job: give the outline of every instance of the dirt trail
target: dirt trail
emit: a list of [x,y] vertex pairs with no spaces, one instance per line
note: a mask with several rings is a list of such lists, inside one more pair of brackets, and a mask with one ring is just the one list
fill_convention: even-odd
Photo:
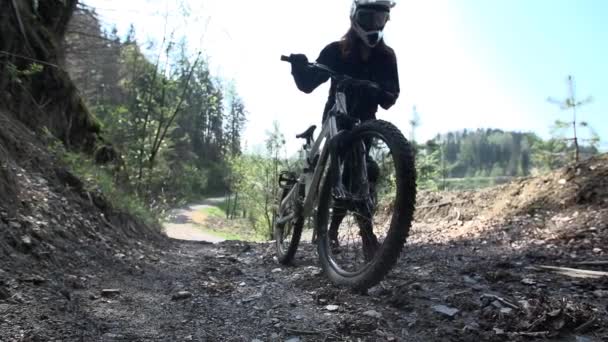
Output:
[[173,239],[179,240],[218,243],[226,240],[222,238],[205,231],[203,226],[193,220],[194,215],[199,215],[202,209],[217,207],[225,198],[211,198],[206,200],[201,204],[195,205],[191,205],[185,208],[173,210],[170,214],[168,222],[165,222],[163,226],[167,236]]
[[307,243],[301,246],[295,267],[280,267],[273,259],[273,245],[237,242],[209,243],[175,241],[170,248],[150,250],[145,255],[137,254],[117,255],[114,265],[98,270],[86,270],[76,274],[77,278],[65,278],[63,283],[46,279],[21,280],[19,296],[0,304],[0,323],[1,341],[344,341],[525,341],[534,340],[557,341],[603,341],[608,338],[606,320],[608,281],[588,278],[576,278],[529,268],[546,248],[531,248],[525,253],[516,253],[498,241],[425,242],[428,225],[417,225],[407,249],[395,270],[387,280],[364,295],[337,288],[328,283],[318,266],[314,247]]
[[[329,283],[319,268],[315,247],[305,240],[299,249],[294,267],[282,267],[275,261],[273,244],[230,241],[216,243],[175,240],[152,245],[136,241],[132,245],[110,244],[100,238],[108,252],[101,258],[49,274],[36,269],[0,270],[0,341],[243,341],[247,342],[272,341],[440,341],[538,341],[583,342],[608,341],[608,195],[605,187],[590,185],[606,182],[607,163],[600,166],[594,164],[579,172],[576,181],[561,174],[481,193],[435,194],[420,199],[421,207],[404,252],[396,267],[382,283],[363,294],[336,287]],[[544,203],[539,207],[513,207],[507,215],[489,215],[484,204],[501,195],[504,202],[518,203],[535,189],[546,191],[545,197],[535,197],[533,203]],[[571,188],[573,201],[548,205],[557,190],[567,194]],[[578,271],[550,268],[545,266],[580,269]],[[37,256],[43,261],[50,255]]]

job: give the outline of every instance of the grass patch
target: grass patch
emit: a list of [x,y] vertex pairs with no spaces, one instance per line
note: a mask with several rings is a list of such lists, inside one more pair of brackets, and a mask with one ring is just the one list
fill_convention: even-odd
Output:
[[100,192],[114,209],[131,214],[149,226],[159,225],[160,217],[154,213],[145,205],[143,201],[133,194],[125,191],[116,185],[110,170],[104,166],[98,165],[90,158],[82,154],[67,151],[61,142],[58,141],[50,146],[50,151],[63,163],[66,168],[84,182],[85,191],[92,192]]
[[238,233],[233,233],[226,231],[221,231],[209,229],[206,229],[201,227],[200,229],[204,232],[210,235],[227,240],[240,241],[260,242],[256,240],[252,240],[250,237],[246,236],[239,235]]
[[214,236],[228,240],[234,240],[254,242],[262,242],[266,240],[257,232],[253,229],[247,220],[243,219],[227,219],[225,211],[222,208],[213,206],[209,206],[201,209],[193,213],[192,217],[192,221],[203,231]]
[[210,206],[200,210],[201,213],[207,217],[220,218],[226,218],[226,214],[224,210],[218,207]]

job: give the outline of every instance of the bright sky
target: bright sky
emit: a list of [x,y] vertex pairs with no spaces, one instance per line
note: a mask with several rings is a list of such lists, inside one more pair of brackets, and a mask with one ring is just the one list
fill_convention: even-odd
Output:
[[[549,126],[557,119],[570,120],[570,116],[545,100],[550,96],[562,99],[567,95],[565,79],[571,73],[575,78],[580,99],[593,95],[594,101],[580,110],[581,119],[589,122],[601,135],[603,150],[608,149],[608,67],[606,63],[608,52],[608,0],[400,0],[386,30],[386,41],[397,53],[402,92],[397,105],[388,111],[380,110],[377,117],[394,122],[409,137],[413,105],[417,106],[422,123],[416,133],[418,140],[427,140],[439,133],[466,128],[499,128],[507,130],[534,131],[545,137],[549,137]],[[301,144],[292,137],[312,124],[319,124],[328,89],[327,83],[310,95],[297,91],[288,64],[278,61],[281,54],[304,53],[314,60],[325,45],[340,38],[348,29],[350,0],[185,0],[191,11],[190,19],[180,18],[174,0],[83,0],[98,10],[105,25],[117,25],[120,35],[126,34],[130,22],[136,26],[139,41],[162,39],[166,8],[172,11],[170,27],[187,34],[193,51],[201,47],[209,57],[212,70],[223,78],[233,80],[249,111],[249,121],[245,137],[249,148],[263,143],[265,132],[276,119],[286,135],[290,152],[295,152]]]

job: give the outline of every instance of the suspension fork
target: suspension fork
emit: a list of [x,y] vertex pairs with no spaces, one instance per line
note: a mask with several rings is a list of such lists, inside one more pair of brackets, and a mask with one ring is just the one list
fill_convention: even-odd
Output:
[[[364,141],[354,141],[351,131],[341,131],[332,140],[330,146],[331,164],[331,168],[336,171],[333,180],[335,184],[333,188],[334,195],[339,199],[348,199],[347,192],[365,199],[369,198],[370,192],[370,188],[367,169],[367,148]],[[346,163],[348,157],[342,151],[354,143],[356,144],[349,163]],[[344,184],[344,175],[348,172],[349,184]],[[340,166],[345,163],[344,167]]]

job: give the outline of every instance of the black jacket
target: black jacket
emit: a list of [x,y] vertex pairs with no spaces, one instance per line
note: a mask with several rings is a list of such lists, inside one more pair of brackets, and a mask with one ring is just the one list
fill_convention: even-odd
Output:
[[[352,53],[346,58],[342,57],[341,42],[333,42],[323,49],[316,61],[327,66],[336,72],[347,75],[353,78],[372,81],[377,83],[387,92],[394,94],[394,97],[383,92],[378,96],[374,98],[358,92],[354,94],[347,94],[349,114],[362,120],[374,119],[379,105],[384,109],[388,109],[395,104],[400,91],[396,57],[394,51],[386,46],[373,48],[367,61],[361,60],[358,53]],[[330,76],[318,72],[308,67],[302,68],[294,65],[292,71],[297,87],[305,93],[310,93],[320,85],[328,80]],[[324,121],[329,110],[333,107],[336,89],[336,84],[332,81],[328,99],[323,116]]]

